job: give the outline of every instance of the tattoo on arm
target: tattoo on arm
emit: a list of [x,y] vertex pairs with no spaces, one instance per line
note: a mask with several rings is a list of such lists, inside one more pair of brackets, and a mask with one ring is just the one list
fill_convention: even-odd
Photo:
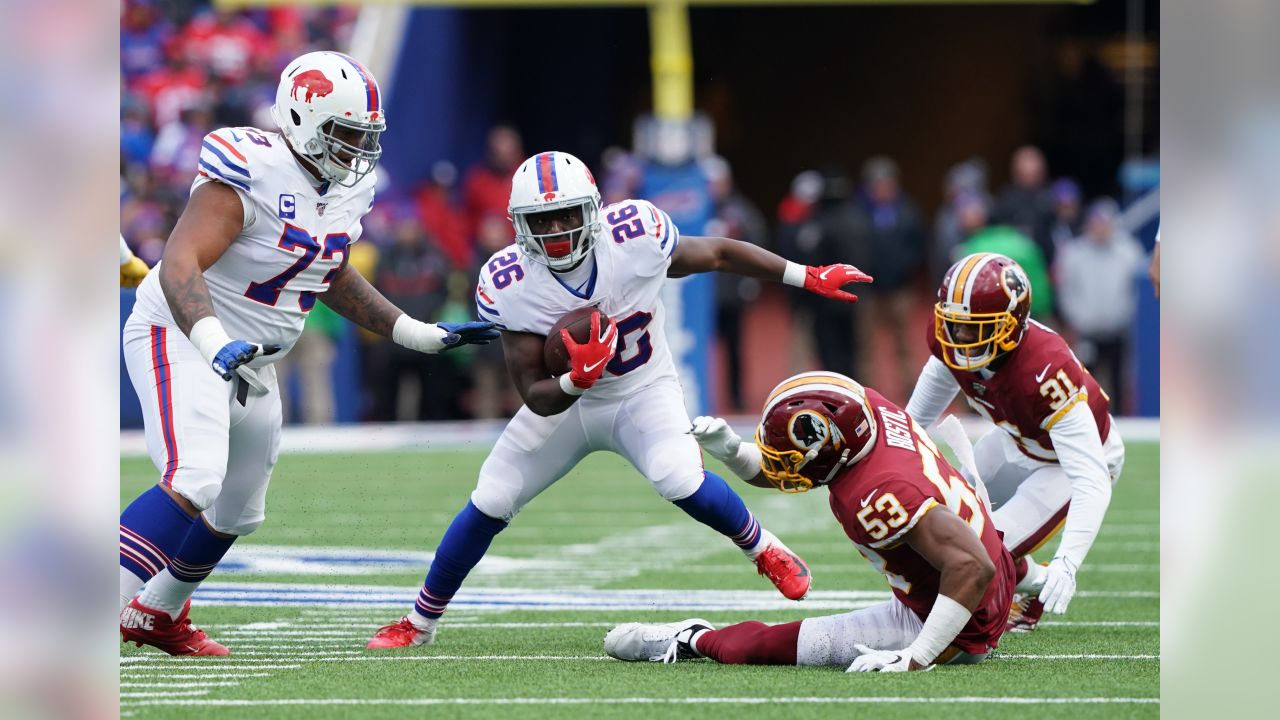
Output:
[[388,300],[359,273],[345,263],[330,284],[329,290],[318,296],[326,305],[342,316],[363,328],[380,335],[390,338],[396,320],[404,312]]
[[215,314],[210,294],[202,272],[196,263],[162,262],[159,278],[162,290],[175,320],[184,334],[188,334],[195,323],[201,319]]

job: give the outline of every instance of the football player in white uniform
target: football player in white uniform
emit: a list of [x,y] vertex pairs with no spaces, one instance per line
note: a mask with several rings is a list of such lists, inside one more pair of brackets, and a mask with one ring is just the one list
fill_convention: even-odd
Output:
[[348,264],[348,246],[361,237],[361,219],[371,207],[384,118],[377,81],[358,61],[337,52],[312,52],[291,61],[283,71],[272,113],[280,132],[243,128],[222,128],[206,135],[188,202],[167,243],[162,260],[144,279],[122,336],[127,368],[142,405],[149,453],[161,475],[159,483],[133,501],[120,516],[120,569],[121,631],[126,640],[153,645],[174,655],[227,655],[228,650],[189,623],[189,598],[237,538],[255,530],[264,520],[266,488],[278,454],[282,408],[272,363],[285,355],[300,335],[306,315],[318,298],[355,324],[421,352],[437,352],[463,343],[486,342],[498,336],[491,323],[429,324],[410,318],[381,295]]
[[[794,285],[838,301],[857,301],[842,285],[872,280],[851,265],[804,267],[748,243],[718,237],[682,237],[667,214],[644,200],[628,200],[605,207],[590,171],[580,160],[564,152],[544,152],[527,159],[514,173],[509,213],[516,231],[516,243],[495,253],[482,270],[476,294],[478,315],[501,327],[508,370],[525,403],[507,427],[481,469],[477,487],[440,542],[412,614],[379,630],[367,647],[391,648],[432,643],[439,616],[494,538],[524,506],[593,451],[606,450],[621,454],[649,480],[658,494],[730,540],[790,599],[801,599],[811,586],[808,568],[771,533],[762,528],[737,494],[718,476],[704,471],[699,447],[689,432],[691,426],[664,329],[665,312],[659,296],[667,278],[720,270]],[[589,341],[579,344],[562,332],[572,369],[554,378],[543,362],[546,335],[563,315],[585,307],[595,307]]]

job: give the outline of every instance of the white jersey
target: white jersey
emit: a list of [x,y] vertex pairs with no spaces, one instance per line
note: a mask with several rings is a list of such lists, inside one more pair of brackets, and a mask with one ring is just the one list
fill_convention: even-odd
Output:
[[[324,292],[346,256],[348,246],[360,239],[362,218],[373,204],[375,176],[371,173],[350,189],[327,183],[317,188],[313,177],[298,162],[279,133],[241,127],[219,129],[205,136],[192,191],[207,182],[221,182],[236,190],[244,207],[244,227],[221,258],[204,272],[216,315],[231,337],[261,344],[279,344],[283,351],[272,356],[255,358],[250,366],[260,366],[281,359],[297,340],[318,293]],[[150,325],[177,327],[155,272],[150,272],[140,286],[133,314]]]
[[558,319],[576,309],[593,306],[616,321],[619,337],[617,353],[607,366],[605,373],[584,397],[593,400],[618,400],[661,379],[678,379],[665,334],[665,311],[660,297],[671,258],[679,242],[679,232],[666,213],[644,200],[627,200],[603,208],[601,228],[588,261],[595,264],[582,290],[570,287],[544,264],[522,257],[514,243],[494,254],[481,270],[476,295],[478,318],[495,323],[505,330],[547,335]]

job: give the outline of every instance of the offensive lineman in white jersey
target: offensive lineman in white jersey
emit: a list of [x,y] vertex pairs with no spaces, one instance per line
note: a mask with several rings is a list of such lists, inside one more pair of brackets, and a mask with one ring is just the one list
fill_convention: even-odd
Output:
[[[868,282],[872,279],[849,264],[806,268],[748,243],[714,237],[682,237],[667,214],[644,200],[627,200],[604,208],[591,172],[580,160],[564,152],[546,152],[527,159],[514,174],[509,212],[516,231],[516,243],[494,254],[481,272],[476,298],[478,315],[499,325],[509,372],[525,403],[504,431],[482,467],[475,491],[442,538],[413,611],[396,623],[381,628],[367,647],[393,648],[432,643],[440,615],[498,532],[530,501],[596,449],[621,454],[649,480],[658,493],[697,520],[728,537],[788,599],[801,599],[812,584],[807,566],[759,523],[722,478],[704,471],[699,447],[689,432],[690,423],[664,330],[665,312],[659,296],[666,278],[719,270],[790,284],[836,300],[854,302],[857,297],[840,289],[849,282]],[[594,307],[590,340],[580,345],[563,333],[572,370],[554,378],[543,364],[545,337],[561,316],[584,307]]]
[[498,336],[491,323],[429,324],[414,320],[390,303],[348,264],[348,246],[361,237],[361,219],[372,205],[384,115],[377,81],[358,61],[337,52],[311,52],[296,59],[283,70],[272,114],[281,132],[264,132],[251,128],[223,128],[206,135],[188,203],[169,239],[161,261],[142,283],[123,338],[127,368],[143,409],[148,449],[161,476],[159,483],[133,501],[120,516],[120,629],[125,640],[152,645],[174,655],[228,655],[227,649],[190,624],[189,597],[214,568],[236,538],[254,531],[264,520],[266,488],[278,454],[282,405],[272,363],[289,352],[317,298],[354,323],[420,352],[437,352],[464,343],[484,343]]

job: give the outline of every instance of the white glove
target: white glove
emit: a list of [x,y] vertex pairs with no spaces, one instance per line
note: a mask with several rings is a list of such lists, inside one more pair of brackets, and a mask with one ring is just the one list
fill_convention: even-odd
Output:
[[700,416],[694,419],[692,428],[690,432],[701,447],[712,456],[722,462],[727,462],[736,457],[741,445],[741,439],[723,418],[707,416]]
[[[860,643],[854,646],[861,654],[853,660],[845,672],[906,672],[910,670],[911,660],[911,652],[909,648],[895,651],[883,650],[876,650]],[[922,669],[929,670],[934,666],[930,665]]]
[[1047,611],[1057,614],[1064,614],[1076,590],[1076,582],[1074,578],[1075,569],[1067,559],[1059,557],[1055,557],[1046,568],[1044,584],[1039,595],[1039,599]]

